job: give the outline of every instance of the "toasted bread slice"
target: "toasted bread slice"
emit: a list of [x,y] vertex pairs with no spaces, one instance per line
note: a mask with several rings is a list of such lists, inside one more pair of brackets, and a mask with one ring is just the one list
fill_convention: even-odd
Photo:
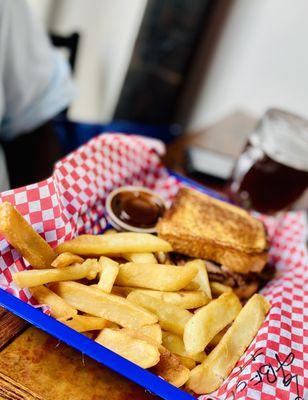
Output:
[[265,229],[262,223],[248,214],[245,210],[213,198],[191,189],[181,188],[178,193],[172,206],[158,223],[157,230],[159,237],[169,241],[175,251],[189,256],[212,260],[224,265],[230,269],[239,273],[258,272],[262,270],[267,261],[268,255],[267,248],[268,246]]

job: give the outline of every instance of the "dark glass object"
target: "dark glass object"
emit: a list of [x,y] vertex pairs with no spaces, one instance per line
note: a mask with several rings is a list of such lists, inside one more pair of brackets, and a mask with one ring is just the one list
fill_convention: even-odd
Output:
[[289,113],[273,109],[266,113],[256,130],[252,134],[246,147],[240,157],[233,172],[231,187],[231,195],[235,201],[245,208],[252,209],[265,213],[274,213],[280,210],[286,209],[298,199],[308,187],[308,121]]

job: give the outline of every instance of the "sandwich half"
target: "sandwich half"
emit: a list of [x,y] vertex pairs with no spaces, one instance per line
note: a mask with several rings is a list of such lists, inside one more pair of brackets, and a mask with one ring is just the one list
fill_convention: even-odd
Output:
[[213,272],[214,266],[216,275],[225,276],[241,277],[246,281],[251,281],[251,277],[261,273],[268,260],[268,244],[266,231],[263,223],[250,215],[247,211],[235,206],[188,188],[180,188],[171,207],[158,222],[157,229],[158,235],[172,244],[173,251],[187,256],[211,261],[216,264],[208,264],[209,273]]

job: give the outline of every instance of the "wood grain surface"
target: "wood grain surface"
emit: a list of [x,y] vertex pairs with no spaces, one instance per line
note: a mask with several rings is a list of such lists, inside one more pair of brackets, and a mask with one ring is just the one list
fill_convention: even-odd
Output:
[[29,389],[24,386],[23,384],[12,379],[0,371],[0,399],[3,400],[43,400],[43,398],[37,395]]
[[[140,387],[89,358],[36,328],[30,327],[0,352],[0,368],[1,374],[0,383],[4,382],[4,388],[0,393],[4,399],[21,399],[68,400],[72,399],[77,400],[150,400],[157,399]],[[4,397],[5,392],[11,393],[11,397]]]
[[4,308],[0,307],[0,350],[11,340],[23,329],[24,329],[27,324],[25,321],[10,313],[5,310]]

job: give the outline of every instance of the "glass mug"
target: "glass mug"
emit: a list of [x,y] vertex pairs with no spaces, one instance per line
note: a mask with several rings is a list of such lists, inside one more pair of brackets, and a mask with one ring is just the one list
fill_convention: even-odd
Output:
[[233,171],[230,187],[231,196],[235,202],[248,209],[253,209],[265,213],[273,213],[285,209],[298,200],[308,187],[308,122],[302,118],[293,114],[276,109],[270,109],[265,114],[256,128],[249,138],[248,143],[239,158]]

